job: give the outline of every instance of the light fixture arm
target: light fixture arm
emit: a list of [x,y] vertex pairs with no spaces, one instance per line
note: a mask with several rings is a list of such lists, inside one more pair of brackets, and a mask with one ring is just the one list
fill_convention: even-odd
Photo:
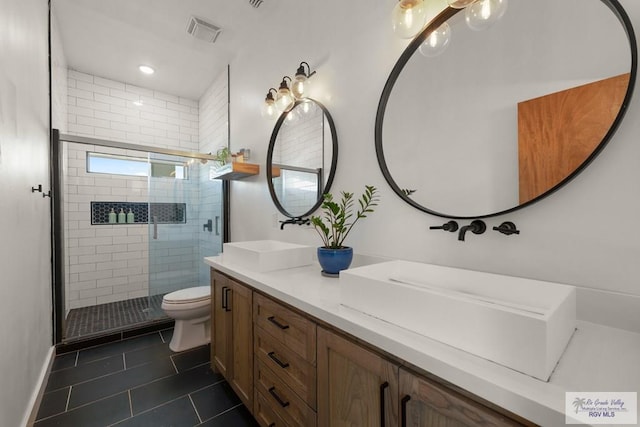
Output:
[[[315,74],[316,73],[315,69],[312,73],[309,65],[307,62],[303,61],[304,62],[301,62],[296,72],[296,75],[303,75],[307,78],[309,78]],[[304,65],[306,65],[308,71],[306,72],[305,73]]]
[[[289,89],[289,85],[291,84],[292,80],[289,76],[284,76],[280,85],[279,89]],[[289,79],[289,83],[288,85],[285,79]]]
[[273,100],[275,99],[271,92],[273,91],[274,92],[277,94],[277,90],[274,88],[270,88],[266,96],[265,100]]

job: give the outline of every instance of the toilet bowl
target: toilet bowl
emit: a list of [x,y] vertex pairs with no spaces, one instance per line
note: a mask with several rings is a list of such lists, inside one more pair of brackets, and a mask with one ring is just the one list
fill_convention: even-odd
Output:
[[166,294],[163,298],[161,307],[168,317],[175,319],[175,323],[174,332],[169,347],[172,351],[177,352],[204,345],[210,342],[210,319],[211,307],[210,286],[199,286],[180,290]]

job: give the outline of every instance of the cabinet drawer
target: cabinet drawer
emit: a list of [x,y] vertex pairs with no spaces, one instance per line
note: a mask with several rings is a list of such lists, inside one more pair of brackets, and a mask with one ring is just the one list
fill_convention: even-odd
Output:
[[261,427],[278,427],[289,426],[282,419],[273,409],[268,399],[256,390],[255,392],[254,405],[254,411],[255,417]]
[[278,416],[288,424],[293,426],[312,427],[316,427],[316,413],[266,366],[258,358],[256,373],[256,386],[258,393],[265,397],[268,405]]
[[316,367],[292,351],[263,329],[258,326],[255,329],[255,353],[264,366],[268,367],[286,384],[313,409],[316,410]]
[[268,298],[256,293],[254,299],[254,322],[265,330],[291,350],[313,365],[316,365],[316,327],[315,323],[305,317],[300,315]]

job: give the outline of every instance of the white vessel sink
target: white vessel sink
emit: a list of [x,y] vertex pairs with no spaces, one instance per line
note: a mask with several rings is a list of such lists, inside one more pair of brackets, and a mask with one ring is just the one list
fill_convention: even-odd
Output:
[[340,275],[342,304],[365,313],[547,382],[575,329],[576,304],[575,287],[567,285],[406,261],[391,261],[343,271]]
[[272,240],[260,240],[258,241],[252,241],[224,243],[222,257],[224,261],[239,265],[255,271],[262,272],[299,267],[313,263],[314,259],[315,247]]

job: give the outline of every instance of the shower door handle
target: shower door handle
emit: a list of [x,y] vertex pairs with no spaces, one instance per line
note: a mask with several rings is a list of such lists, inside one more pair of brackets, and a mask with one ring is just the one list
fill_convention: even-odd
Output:
[[157,220],[157,216],[153,216],[152,218],[153,226],[153,239],[158,239],[158,233]]
[[218,236],[220,235],[219,225],[220,220],[220,216],[215,216],[215,235]]

